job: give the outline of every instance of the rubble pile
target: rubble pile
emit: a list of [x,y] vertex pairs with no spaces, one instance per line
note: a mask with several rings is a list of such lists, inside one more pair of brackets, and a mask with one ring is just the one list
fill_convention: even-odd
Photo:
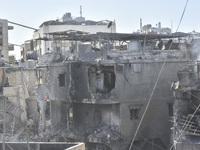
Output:
[[106,124],[100,124],[96,127],[92,129],[94,130],[90,130],[90,132],[91,134],[87,136],[88,141],[93,141],[97,140],[99,142],[109,144],[113,143],[117,143],[121,141],[122,141],[122,135],[117,132],[117,126],[114,126]]

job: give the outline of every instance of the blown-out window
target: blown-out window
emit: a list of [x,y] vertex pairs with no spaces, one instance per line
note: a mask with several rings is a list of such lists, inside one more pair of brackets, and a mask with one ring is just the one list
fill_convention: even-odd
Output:
[[130,116],[131,121],[132,120],[136,120],[140,118],[140,110],[142,106],[142,104],[137,104],[135,105],[131,105],[129,106]]
[[92,66],[89,70],[88,77],[89,75],[89,85],[90,89],[93,93],[97,93],[96,92],[104,94],[112,92],[110,91],[115,88],[115,83],[116,77],[114,71],[114,67],[112,66],[101,66],[98,71],[98,69],[97,68],[93,67],[92,69]]

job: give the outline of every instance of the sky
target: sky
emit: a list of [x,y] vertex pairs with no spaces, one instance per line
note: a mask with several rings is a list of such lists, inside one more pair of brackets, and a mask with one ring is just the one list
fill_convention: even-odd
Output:
[[[34,28],[38,28],[44,21],[55,20],[62,17],[66,13],[70,11],[73,17],[80,17],[80,6],[82,6],[82,15],[88,20],[100,21],[101,20],[111,20],[116,22],[116,26],[117,32],[124,33],[132,33],[133,31],[137,31],[140,27],[140,19],[142,17],[143,25],[147,24],[151,24],[155,27],[160,21],[163,28],[164,27],[170,27],[171,29],[171,24],[173,24],[173,31],[176,31],[179,22],[185,5],[187,0],[124,0],[122,1],[116,0],[53,0],[7,0],[5,1],[1,1],[0,16],[1,19],[6,19],[10,21],[29,26]],[[200,0],[189,0],[186,11],[180,26],[179,31],[186,32],[196,31],[199,32],[200,30],[200,20],[197,15],[200,14]],[[16,25],[8,24],[14,26],[14,30],[9,30],[9,43],[17,44],[20,45],[24,43],[24,41],[31,39],[33,34],[33,30],[27,29]]]

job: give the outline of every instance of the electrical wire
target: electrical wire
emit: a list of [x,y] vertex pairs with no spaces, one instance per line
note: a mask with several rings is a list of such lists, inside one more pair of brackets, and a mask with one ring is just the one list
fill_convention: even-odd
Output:
[[[155,83],[151,94],[146,107],[145,108],[144,112],[139,123],[133,138],[131,144],[129,148],[129,150],[131,150],[132,147],[138,132],[142,122],[144,118],[146,113],[151,101],[156,87],[160,77],[163,69],[166,63],[167,57],[168,56],[166,56],[161,68],[160,72],[159,73]],[[176,32],[177,32],[179,28],[186,10],[187,6],[189,0],[187,0],[182,14],[181,17],[181,18],[178,25]],[[170,51],[172,44],[172,43],[171,44],[169,48]]]
[[187,7],[187,5],[189,1],[190,0],[187,0],[185,6],[180,20],[178,26],[176,30],[177,33],[178,31],[178,30],[182,21],[184,15]]

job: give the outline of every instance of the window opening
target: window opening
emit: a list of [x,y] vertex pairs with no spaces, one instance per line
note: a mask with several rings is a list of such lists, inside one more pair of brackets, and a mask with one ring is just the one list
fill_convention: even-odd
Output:
[[110,93],[113,88],[115,88],[115,84],[116,78],[114,71],[114,67],[112,66],[101,66],[101,67],[97,69],[98,68],[93,67],[89,68],[89,74],[88,72],[89,80],[89,84],[90,90],[94,93],[100,93],[105,94]]
[[139,109],[137,108],[134,109],[133,107],[131,110],[130,108],[130,119],[132,120],[136,119],[135,120],[139,119],[138,114],[139,116]]
[[173,116],[173,104],[169,103],[171,104],[168,104],[169,114],[169,116]]
[[142,106],[142,104],[136,104],[138,105],[133,105],[129,106],[130,116],[131,121],[132,120],[136,120],[140,118],[139,117],[140,110]]
[[59,82],[59,85],[60,87],[65,86],[65,74],[59,74],[58,78]]

